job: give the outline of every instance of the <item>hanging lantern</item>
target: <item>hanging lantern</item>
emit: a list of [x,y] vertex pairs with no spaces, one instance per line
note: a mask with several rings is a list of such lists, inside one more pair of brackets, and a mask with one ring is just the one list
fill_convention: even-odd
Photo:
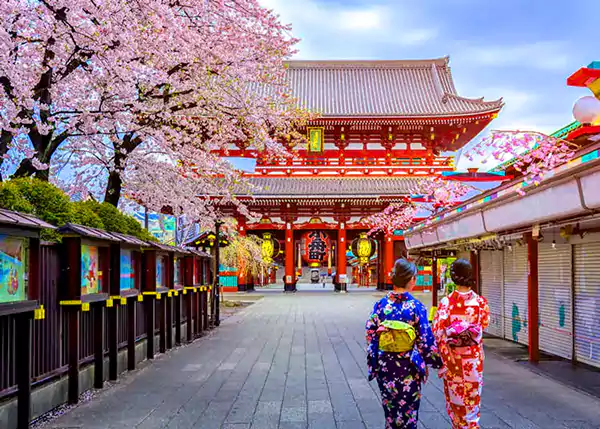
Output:
[[359,237],[353,240],[351,247],[353,255],[357,257],[359,265],[368,265],[369,261],[371,257],[375,252],[376,248],[375,244],[373,240],[367,236],[367,233],[360,233]]
[[573,115],[577,121],[583,124],[594,124],[600,120],[600,100],[593,96],[586,96],[579,99],[575,104],[573,108]]
[[322,263],[328,261],[329,250],[331,246],[329,236],[324,231],[311,231],[304,234],[302,238],[302,255],[304,260],[313,268],[320,267]]
[[263,233],[263,239],[261,247],[261,251],[263,259],[267,264],[273,262],[273,259],[279,255],[280,251],[280,245],[278,240],[272,237],[272,233]]

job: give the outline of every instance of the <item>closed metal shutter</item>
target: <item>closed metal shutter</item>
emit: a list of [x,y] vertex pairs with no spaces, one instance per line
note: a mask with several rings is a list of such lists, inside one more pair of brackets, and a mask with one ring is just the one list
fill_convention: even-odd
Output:
[[486,332],[499,337],[504,337],[503,306],[503,251],[491,251],[487,250],[480,253],[481,287],[482,296],[486,298],[490,309],[490,322]]
[[528,345],[528,275],[527,246],[512,245],[511,248],[504,248],[504,265],[503,269],[504,287],[504,337],[515,342]]
[[589,243],[574,246],[575,278],[575,351],[577,360],[600,368],[600,243]]
[[538,254],[538,288],[540,325],[539,330],[539,346],[542,351],[568,359],[572,358],[573,335],[571,314],[572,298],[572,246],[567,244],[553,246],[549,243],[540,243]]

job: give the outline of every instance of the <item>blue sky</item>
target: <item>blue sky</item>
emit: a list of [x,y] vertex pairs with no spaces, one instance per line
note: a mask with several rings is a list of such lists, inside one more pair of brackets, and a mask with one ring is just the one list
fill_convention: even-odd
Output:
[[[467,97],[504,98],[506,107],[492,125],[492,129],[534,130],[550,133],[572,121],[572,105],[581,95],[591,95],[587,89],[566,87],[566,79],[571,73],[595,60],[600,60],[600,33],[597,20],[600,15],[600,0],[503,0],[497,1],[475,0],[259,0],[262,4],[280,15],[282,22],[292,23],[293,35],[301,39],[297,59],[407,59],[434,58],[448,55],[459,94]],[[462,169],[468,166],[464,158],[458,166]]]

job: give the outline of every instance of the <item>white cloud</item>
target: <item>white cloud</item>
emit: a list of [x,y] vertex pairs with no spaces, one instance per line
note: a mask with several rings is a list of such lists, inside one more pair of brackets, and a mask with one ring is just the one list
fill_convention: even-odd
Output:
[[410,4],[393,0],[376,5],[365,4],[362,8],[338,3],[326,3],[315,0],[259,0],[262,5],[274,11],[284,23],[291,23],[293,35],[301,39],[296,57],[304,59],[347,59],[372,57],[371,51],[383,43],[401,47],[421,45],[436,38],[438,31],[431,26],[421,25],[422,21],[417,19],[417,12]]
[[476,64],[485,66],[504,67],[510,67],[512,66],[533,68],[546,71],[558,71],[571,70],[573,67],[573,61],[566,43],[558,41],[545,41],[533,43],[516,45],[498,46],[477,46],[465,44],[458,44],[455,56],[472,64]]
[[338,27],[342,29],[355,30],[376,30],[382,27],[385,23],[386,17],[384,8],[373,8],[372,9],[352,10],[344,10],[340,11],[339,16]]

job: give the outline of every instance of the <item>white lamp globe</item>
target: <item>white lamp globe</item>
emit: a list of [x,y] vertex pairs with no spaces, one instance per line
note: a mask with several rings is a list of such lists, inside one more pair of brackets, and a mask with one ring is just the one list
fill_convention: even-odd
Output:
[[583,124],[592,124],[600,119],[600,100],[599,100],[593,96],[584,96],[578,100],[575,104],[573,108],[573,115],[575,119],[579,122]]

